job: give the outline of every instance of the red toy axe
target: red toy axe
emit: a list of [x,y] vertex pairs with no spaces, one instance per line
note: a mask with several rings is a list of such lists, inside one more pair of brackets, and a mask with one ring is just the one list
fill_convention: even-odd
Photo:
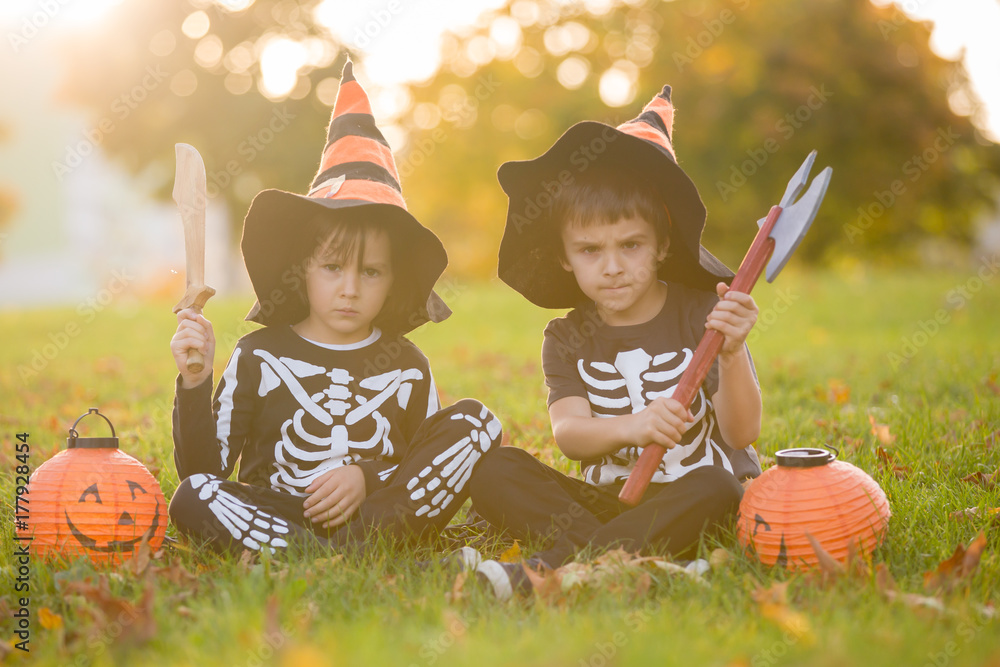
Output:
[[[812,151],[790,181],[779,205],[773,206],[765,219],[758,221],[759,230],[738,271],[731,284],[731,290],[750,294],[766,264],[766,280],[771,283],[782,269],[811,225],[826,192],[833,170],[828,166],[820,172],[802,197],[794,201],[806,185],[816,154]],[[724,341],[724,336],[716,330],[706,330],[688,366],[671,396],[686,408],[690,407]],[[631,507],[638,504],[661,462],[666,449],[659,445],[652,444],[645,447],[619,495],[621,501]]]

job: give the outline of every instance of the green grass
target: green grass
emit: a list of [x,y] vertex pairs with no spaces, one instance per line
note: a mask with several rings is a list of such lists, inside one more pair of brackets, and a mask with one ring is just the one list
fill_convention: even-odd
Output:
[[[889,496],[893,513],[886,541],[873,558],[889,568],[902,591],[923,594],[923,575],[984,529],[989,541],[976,573],[943,598],[945,613],[886,600],[872,581],[843,581],[821,588],[812,578],[766,569],[739,553],[732,535],[705,545],[706,552],[721,545],[735,554],[731,562],[706,574],[707,586],[653,572],[649,591],[635,596],[642,574],[628,571],[555,606],[533,601],[502,604],[470,587],[459,601],[445,599],[453,581],[440,572],[418,573],[409,564],[417,554],[386,549],[367,563],[332,561],[315,553],[282,561],[241,563],[189,546],[168,552],[144,578],[83,563],[33,564],[31,659],[13,654],[8,660],[54,665],[352,665],[646,665],[965,665],[1000,664],[1000,627],[983,612],[1000,601],[1000,561],[996,528],[985,519],[958,522],[947,515],[967,507],[1000,507],[1000,491],[960,481],[963,476],[1000,468],[1000,378],[1000,290],[967,274],[880,273],[857,270],[851,273],[784,273],[776,286],[760,284],[754,294],[761,311],[759,331],[751,345],[765,399],[762,455],[790,446],[828,444],[840,448],[842,457],[872,474]],[[174,369],[167,345],[175,324],[168,305],[126,301],[123,297],[91,320],[72,308],[0,315],[0,461],[3,505],[0,639],[12,637],[13,584],[11,507],[14,433],[29,431],[33,469],[65,446],[66,429],[89,407],[98,406],[115,423],[123,448],[151,468],[169,499],[178,482],[171,458],[170,415]],[[461,286],[449,296],[456,314],[447,323],[423,327],[411,337],[430,357],[437,382],[450,401],[469,395],[483,400],[501,417],[513,443],[568,473],[575,468],[554,449],[544,411],[545,392],[538,363],[542,328],[553,313],[534,308],[501,285]],[[89,602],[64,587],[105,573],[112,596],[138,604],[149,581],[155,629],[143,643],[127,640],[131,629],[97,623]],[[219,368],[240,333],[249,299],[215,299],[207,309],[220,339]],[[888,426],[896,441],[889,447],[899,464],[912,469],[901,480],[878,464],[869,416]],[[762,611],[752,592],[787,580],[792,625]],[[63,617],[63,629],[44,629],[37,620],[42,606]],[[198,579],[172,584],[167,575],[178,563]],[[80,333],[59,338],[74,323]]]

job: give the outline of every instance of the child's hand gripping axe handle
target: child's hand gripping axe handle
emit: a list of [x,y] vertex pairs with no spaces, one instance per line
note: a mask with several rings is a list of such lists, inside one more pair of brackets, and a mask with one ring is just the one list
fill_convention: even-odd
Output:
[[[789,183],[780,204],[772,207],[766,218],[758,222],[760,228],[738,271],[731,284],[731,290],[749,294],[767,264],[767,282],[772,282],[806,233],[816,214],[824,196],[833,171],[828,166],[816,177],[804,195],[798,201],[792,202],[805,186],[816,155],[813,150]],[[706,330],[688,366],[671,396],[685,407],[690,407],[724,341],[724,336],[716,330]],[[645,447],[619,495],[621,501],[630,506],[638,505],[666,451],[662,446],[652,444]]]
[[[185,308],[191,308],[200,313],[208,299],[215,293],[214,289],[204,284],[205,257],[206,172],[202,158],[196,149],[188,144],[179,143],[175,145],[176,159],[176,169],[173,197],[180,211],[184,227],[186,263],[186,292],[172,311],[176,313]],[[200,373],[205,366],[201,352],[193,348],[188,350],[186,366],[190,373]]]

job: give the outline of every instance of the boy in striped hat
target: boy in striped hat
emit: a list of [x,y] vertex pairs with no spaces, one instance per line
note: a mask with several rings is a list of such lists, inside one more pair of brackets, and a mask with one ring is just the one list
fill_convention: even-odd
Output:
[[[703,532],[735,515],[742,494],[741,479],[758,476],[761,468],[751,444],[759,435],[762,400],[745,340],[758,315],[751,296],[727,290],[733,274],[699,243],[707,213],[695,186],[677,163],[671,139],[673,111],[668,85],[632,120],[616,127],[590,121],[575,124],[544,154],[536,159],[502,164],[497,175],[510,201],[499,257],[499,277],[537,306],[574,309],[547,324],[541,355],[553,434],[562,453],[580,462],[583,481],[558,473],[516,446],[494,450],[483,461],[472,480],[474,506],[483,517],[520,540],[547,539],[546,547],[527,563],[559,567],[581,549],[621,547],[633,552],[659,549],[681,558],[693,556]],[[726,337],[722,352],[689,410],[670,397],[706,328],[716,329]],[[642,504],[632,509],[617,498],[643,447],[653,442],[667,448]],[[476,568],[502,598],[531,588],[522,566],[485,561]]]
[[[179,370],[173,416],[174,458],[181,482],[170,503],[170,517],[180,531],[221,551],[281,551],[295,542],[319,542],[337,549],[363,549],[372,535],[406,541],[438,534],[469,495],[468,480],[484,454],[500,443],[501,424],[479,401],[467,399],[442,409],[427,358],[403,335],[427,321],[441,321],[451,312],[431,289],[448,262],[440,240],[406,210],[391,149],[374,122],[369,101],[347,62],[318,172],[307,196],[269,189],[256,196],[245,219],[241,249],[258,300],[246,318],[265,326],[239,339],[212,396],[212,365],[215,342],[210,321],[188,309],[180,311],[171,349]],[[189,348],[200,349],[207,361],[201,374],[188,372],[185,361]],[[239,461],[239,481],[228,480]]]

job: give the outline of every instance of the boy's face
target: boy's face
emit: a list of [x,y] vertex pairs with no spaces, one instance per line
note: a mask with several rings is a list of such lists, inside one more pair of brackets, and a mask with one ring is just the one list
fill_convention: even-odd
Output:
[[335,247],[315,261],[306,274],[306,287],[310,313],[308,318],[295,326],[295,330],[306,338],[327,344],[344,345],[362,341],[371,334],[373,321],[382,309],[393,282],[390,241],[387,233],[376,231],[367,233],[363,258],[359,258],[356,251],[352,257],[338,257]]
[[658,244],[655,227],[642,217],[619,218],[614,224],[584,224],[570,223],[563,226],[562,235],[564,258],[560,260],[564,269],[572,272],[583,293],[595,302],[599,314],[605,323],[615,326],[636,324],[648,321],[656,315],[662,305],[662,290],[657,275],[657,264],[665,258],[669,245],[669,238]]

